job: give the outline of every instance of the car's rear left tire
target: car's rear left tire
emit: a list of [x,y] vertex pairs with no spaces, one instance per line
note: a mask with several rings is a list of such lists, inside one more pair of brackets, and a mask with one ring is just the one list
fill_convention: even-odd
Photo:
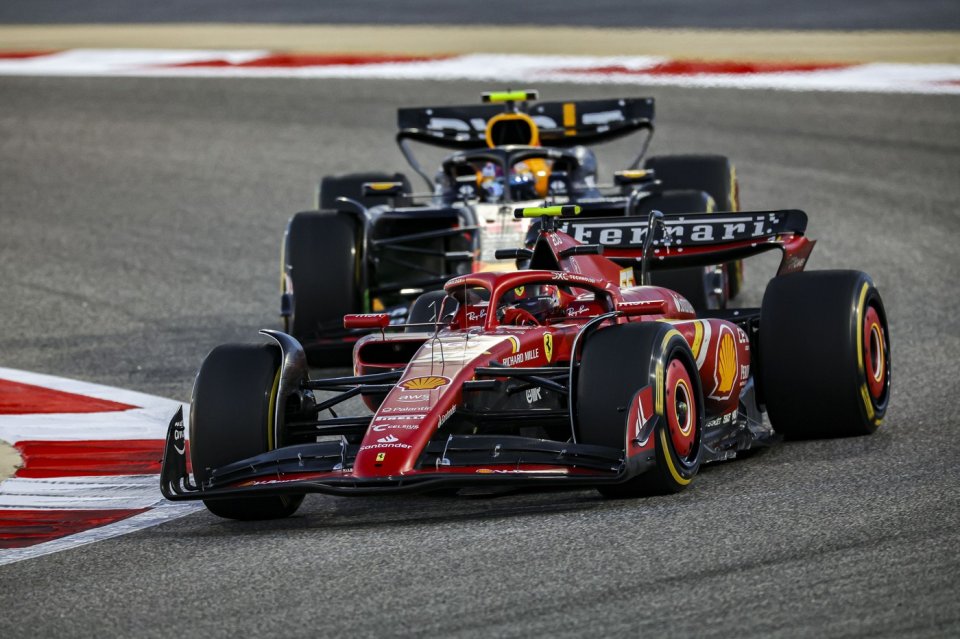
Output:
[[[274,411],[280,372],[280,350],[272,344],[227,344],[215,348],[205,359],[196,378],[191,404],[190,429],[190,457],[195,480],[202,489],[209,480],[213,469],[266,452],[279,444],[273,440]],[[205,499],[204,504],[211,513],[224,518],[242,520],[257,520],[287,517],[295,512],[305,497],[301,494],[221,499]]]
[[760,391],[774,429],[784,435],[797,438],[865,435],[874,432],[881,423],[889,403],[891,375],[890,339],[883,302],[870,277],[860,271],[810,271],[776,277],[768,284],[762,303],[760,323]]
[[[295,214],[288,224],[283,247],[283,275],[280,294],[289,301],[284,318],[284,330],[299,340],[310,350],[311,342],[328,334],[342,332],[344,314],[362,312],[361,249],[361,230],[354,216],[350,213],[330,211],[308,211]],[[348,358],[351,344],[342,346],[339,356]]]
[[576,386],[577,442],[627,450],[628,430],[636,427],[628,422],[629,409],[637,393],[646,386],[653,386],[658,426],[650,436],[655,438],[656,464],[654,468],[623,483],[600,486],[599,491],[606,496],[616,498],[675,493],[686,488],[697,473],[702,459],[703,395],[696,364],[689,346],[680,333],[667,324],[656,322],[612,326],[590,335],[584,345]]

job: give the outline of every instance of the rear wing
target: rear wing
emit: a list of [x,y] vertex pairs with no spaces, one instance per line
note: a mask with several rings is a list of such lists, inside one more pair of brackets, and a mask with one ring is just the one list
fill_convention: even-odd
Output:
[[[748,257],[777,248],[784,253],[777,275],[803,270],[815,242],[806,238],[807,214],[800,210],[673,214],[664,216],[666,238],[656,238],[649,268],[653,270],[694,266],[707,266]],[[605,257],[622,264],[636,264],[642,259],[644,242],[648,229],[648,220],[637,217],[617,217],[613,218],[558,219],[557,228],[582,244],[603,244]]]
[[[518,103],[518,110],[530,116],[538,126],[541,145],[551,147],[569,147],[578,145],[604,142],[622,137],[642,129],[651,129],[654,115],[654,98],[623,98],[558,102]],[[486,146],[485,134],[488,120],[505,112],[502,103],[460,106],[403,108],[398,110],[398,142],[408,139],[448,149],[473,149]]]

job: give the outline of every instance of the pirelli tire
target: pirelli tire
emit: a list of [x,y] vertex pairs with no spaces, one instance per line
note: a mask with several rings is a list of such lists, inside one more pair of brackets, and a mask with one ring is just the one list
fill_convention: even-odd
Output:
[[[695,189],[704,191],[713,198],[717,211],[740,211],[740,199],[735,167],[728,157],[716,154],[678,154],[650,157],[645,162],[643,167],[655,170],[656,178],[662,182],[665,189]],[[724,264],[726,296],[731,299],[738,295],[743,286],[743,263],[739,260]]]
[[[277,399],[281,357],[279,349],[271,344],[228,344],[219,346],[209,353],[202,364],[194,385],[190,416],[190,457],[195,480],[202,490],[211,477],[212,469],[266,452],[274,448],[274,410]],[[301,504],[304,494],[203,500],[210,512],[220,517],[239,520],[257,520],[283,518],[293,514]]]
[[341,210],[348,205],[338,201],[338,197],[345,197],[359,202],[368,208],[379,205],[391,203],[393,198],[382,196],[364,196],[362,187],[364,183],[375,182],[400,182],[404,184],[403,193],[407,194],[411,193],[411,186],[407,177],[402,173],[364,172],[329,176],[323,177],[318,188],[317,199],[318,208],[322,210]]
[[655,428],[650,436],[654,441],[656,463],[654,468],[623,483],[603,486],[598,489],[604,496],[618,498],[675,493],[687,488],[699,469],[703,454],[701,438],[704,419],[703,394],[695,360],[689,346],[680,333],[668,324],[657,322],[615,325],[590,335],[584,345],[576,383],[575,396],[579,443],[625,449],[635,434],[636,425],[629,422],[630,407],[637,393],[647,386],[653,386]]
[[763,298],[760,322],[760,392],[773,428],[780,433],[792,438],[853,436],[873,433],[881,424],[889,403],[892,370],[889,332],[884,306],[878,290],[868,275],[858,271],[835,270],[797,273],[774,278],[768,285]]
[[328,211],[308,211],[295,214],[288,224],[283,247],[283,275],[281,283],[281,295],[288,300],[284,318],[284,330],[302,342],[309,348],[310,342],[326,334],[344,331],[342,323],[344,314],[362,312],[361,291],[362,230],[355,215],[346,212]]

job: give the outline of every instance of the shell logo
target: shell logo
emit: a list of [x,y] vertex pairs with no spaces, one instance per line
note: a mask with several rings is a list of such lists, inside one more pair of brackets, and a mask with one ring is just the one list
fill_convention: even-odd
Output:
[[400,382],[399,386],[406,390],[434,390],[450,383],[450,379],[445,377],[437,376],[425,376],[413,378]]
[[729,397],[733,389],[738,373],[738,359],[734,337],[731,330],[725,326],[721,330],[717,345],[716,356],[716,366],[714,378],[716,385],[709,398],[723,400]]

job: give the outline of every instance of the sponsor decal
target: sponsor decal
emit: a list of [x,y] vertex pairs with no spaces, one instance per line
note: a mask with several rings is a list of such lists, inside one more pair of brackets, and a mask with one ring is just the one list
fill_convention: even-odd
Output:
[[[424,402],[429,400],[429,395],[425,393],[408,393],[404,394],[400,394],[396,399],[400,402]],[[411,409],[416,410],[420,410],[420,407],[408,407]]]
[[495,472],[491,469],[485,468],[480,468],[475,471],[477,475],[478,474],[492,474]]
[[426,416],[425,412],[420,414],[389,415],[378,415],[374,420],[374,422],[395,422],[399,421],[406,422],[415,421],[419,419],[424,419]]
[[438,422],[438,428],[440,427],[452,416],[456,409],[456,406],[451,406],[451,408],[446,411],[440,418]]
[[721,325],[720,334],[718,338],[715,357],[716,365],[714,374],[715,386],[709,397],[716,400],[724,400],[730,397],[739,373],[737,352],[733,332],[727,325]]
[[404,449],[409,449],[413,447],[409,444],[401,443],[395,443],[383,442],[385,443],[376,442],[378,443],[361,446],[359,450],[361,452],[368,450],[375,449],[391,448]]
[[377,454],[376,458],[376,462],[382,462],[385,460],[386,454],[385,452],[381,452]]
[[[779,226],[781,221],[777,215],[771,215],[769,221],[762,215],[719,216],[709,221],[697,216],[666,221],[667,237],[665,243],[675,242],[680,245],[685,240],[693,243],[756,239],[772,234],[774,226]],[[563,222],[559,228],[581,243],[598,243],[609,246],[642,246],[647,234],[647,221],[609,222]]]
[[392,423],[386,424],[374,425],[371,430],[375,432],[382,432],[390,430],[419,430],[420,424],[418,423]]
[[475,322],[480,322],[484,320],[487,315],[487,309],[483,309],[478,312],[470,311],[467,312],[467,317],[468,321]]
[[522,298],[524,296],[525,292],[525,288],[524,286],[520,286],[513,289],[513,291],[514,295],[518,298]]
[[185,456],[185,441],[183,420],[182,419],[175,422],[173,434],[174,444],[174,448],[177,454],[181,456]]
[[543,337],[544,347],[544,351],[547,362],[551,362],[553,353],[553,337],[552,333],[545,333]]
[[514,366],[518,364],[538,358],[540,350],[539,347],[531,350],[516,354],[503,359],[502,362],[505,366]]
[[531,405],[538,401],[542,399],[541,390],[540,386],[525,390],[525,396],[527,403]]
[[378,439],[377,440],[378,443],[394,443],[399,441],[399,438],[389,434],[385,436]]
[[624,288],[636,286],[636,282],[633,267],[629,268],[620,269],[619,278],[619,284],[620,288]]
[[589,277],[560,271],[552,273],[552,280],[567,281],[589,283],[594,283],[594,280]]
[[584,304],[580,304],[576,307],[572,306],[568,307],[565,311],[566,316],[571,317],[577,317],[581,315],[591,312],[588,306]]
[[449,378],[440,376],[424,376],[408,379],[400,382],[399,386],[406,390],[433,390],[448,385],[451,381]]
[[[424,407],[414,406],[398,406],[392,407],[389,406],[380,408],[380,413],[416,413],[424,411]],[[426,397],[423,398],[425,401]]]
[[749,340],[748,336],[745,331],[741,328],[737,326],[738,336],[738,342],[746,347],[744,348],[749,351]]

